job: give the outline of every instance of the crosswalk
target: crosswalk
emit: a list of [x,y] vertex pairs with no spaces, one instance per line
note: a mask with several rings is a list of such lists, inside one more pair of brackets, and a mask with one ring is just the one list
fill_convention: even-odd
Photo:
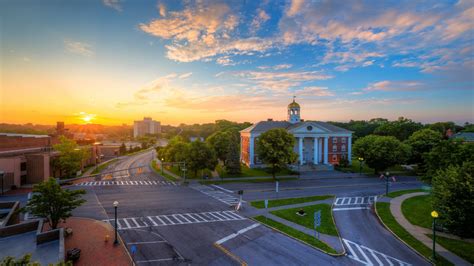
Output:
[[378,196],[367,196],[365,197],[342,197],[336,198],[334,205],[338,206],[351,205],[370,205],[374,203],[376,201],[377,197]]
[[387,255],[369,248],[346,239],[342,239],[344,243],[347,248],[348,253],[348,257],[363,264],[368,266],[379,265],[396,265],[405,266],[412,265],[408,263]]
[[232,195],[216,189],[203,185],[199,185],[201,186],[193,186],[192,188],[202,193],[220,201],[227,205],[232,206],[237,205],[238,201],[239,203],[239,198],[236,197]]
[[88,182],[84,182],[76,184],[76,186],[178,186],[178,184],[174,182],[170,181],[92,181]]
[[[174,214],[162,215],[154,216],[150,216],[127,218],[121,218],[117,220],[117,226],[119,230],[135,229],[144,227],[167,226],[175,225],[192,224],[201,223],[234,221],[243,220],[247,219],[244,217],[239,215],[233,211],[215,211],[213,212],[190,213]],[[114,219],[104,220],[114,225]]]

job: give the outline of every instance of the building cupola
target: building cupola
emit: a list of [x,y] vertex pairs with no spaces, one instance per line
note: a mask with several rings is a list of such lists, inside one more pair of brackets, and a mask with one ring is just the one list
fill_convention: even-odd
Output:
[[288,122],[293,123],[291,124],[297,123],[301,121],[300,116],[300,105],[297,103],[295,101],[296,96],[293,96],[293,102],[288,105]]

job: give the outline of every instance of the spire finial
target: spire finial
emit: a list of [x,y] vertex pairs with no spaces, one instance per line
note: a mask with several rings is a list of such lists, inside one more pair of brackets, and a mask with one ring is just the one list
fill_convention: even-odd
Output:
[[296,96],[294,94],[293,98],[293,102],[295,102],[295,100]]

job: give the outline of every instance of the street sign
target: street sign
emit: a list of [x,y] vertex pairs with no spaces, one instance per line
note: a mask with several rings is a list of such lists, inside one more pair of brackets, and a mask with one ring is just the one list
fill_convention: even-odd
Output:
[[133,256],[137,251],[137,249],[136,245],[132,245],[130,249]]
[[264,201],[265,209],[269,208],[268,207],[268,199],[265,199]]
[[279,181],[276,181],[276,192],[279,192]]
[[317,226],[318,228],[321,224],[321,210],[320,210],[314,213],[314,224],[315,234],[315,238],[319,239],[320,235],[319,231],[317,231]]

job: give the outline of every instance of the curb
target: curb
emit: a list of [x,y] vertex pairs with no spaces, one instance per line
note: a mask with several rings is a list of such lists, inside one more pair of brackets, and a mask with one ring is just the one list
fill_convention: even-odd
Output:
[[[378,200],[376,200],[373,206],[376,215],[379,221],[385,228],[387,230],[401,242],[417,254],[430,264],[435,265],[432,261],[428,259],[418,251],[412,247],[403,240],[396,234],[385,224],[380,216],[377,211],[377,206]],[[383,193],[381,196],[377,197],[377,199],[380,197],[384,197]],[[390,202],[387,203],[391,204]]]
[[[341,253],[331,253],[323,250],[310,244],[303,241],[277,229],[270,226],[259,221],[254,219],[253,217],[250,217],[248,218],[267,227],[274,231],[275,231],[293,239],[303,244],[319,251],[326,254],[331,256],[336,257],[344,256],[345,254],[346,253],[339,254]],[[326,244],[326,245],[328,244],[322,241],[320,241]]]
[[232,253],[221,245],[216,243],[212,244],[218,249],[225,253],[227,255],[231,258],[237,262],[242,266],[246,266],[248,265],[244,260]]
[[331,217],[336,229],[340,243],[343,249],[343,254],[342,252],[341,256],[347,254],[347,250],[345,248],[344,244],[342,242],[342,238],[339,231],[338,227],[333,214],[333,207],[335,202],[336,196],[334,196],[333,199],[333,201],[331,205]]

